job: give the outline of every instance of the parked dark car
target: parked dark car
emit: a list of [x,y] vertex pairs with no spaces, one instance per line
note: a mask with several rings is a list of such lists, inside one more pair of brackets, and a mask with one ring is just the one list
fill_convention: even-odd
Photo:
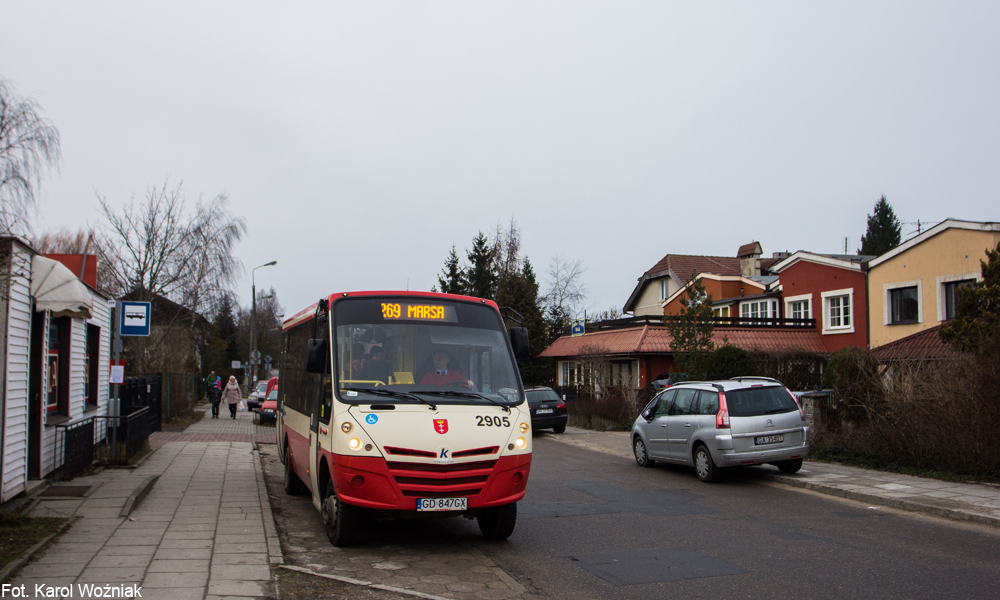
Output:
[[555,433],[564,433],[568,417],[565,403],[553,389],[546,387],[527,388],[526,392],[531,418],[531,424],[534,429],[552,428]]
[[249,411],[258,411],[260,408],[264,400],[265,393],[268,383],[267,381],[258,381],[253,390],[249,395],[247,401],[247,407]]
[[267,423],[276,423],[276,417],[278,393],[277,389],[273,389],[268,395],[264,402],[262,403],[258,412],[258,423],[262,424]]
[[657,389],[666,388],[684,381],[687,379],[687,373],[673,372],[671,373],[661,373],[656,379],[651,382],[652,387]]

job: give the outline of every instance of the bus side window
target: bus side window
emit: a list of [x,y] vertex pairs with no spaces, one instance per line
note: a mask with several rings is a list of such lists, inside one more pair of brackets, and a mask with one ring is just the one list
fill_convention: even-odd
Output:
[[323,375],[321,399],[318,416],[320,422],[324,424],[329,424],[332,411],[332,381],[329,372]]

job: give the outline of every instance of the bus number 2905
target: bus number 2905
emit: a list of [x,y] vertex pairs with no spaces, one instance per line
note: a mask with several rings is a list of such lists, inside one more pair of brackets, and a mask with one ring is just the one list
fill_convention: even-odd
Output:
[[508,417],[492,416],[476,416],[477,422],[477,426],[510,427],[510,422]]

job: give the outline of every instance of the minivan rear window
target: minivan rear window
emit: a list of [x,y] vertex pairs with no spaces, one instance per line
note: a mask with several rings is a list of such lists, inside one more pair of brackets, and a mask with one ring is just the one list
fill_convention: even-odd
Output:
[[784,413],[798,410],[798,407],[791,395],[781,386],[767,386],[727,391],[725,395],[730,416],[736,417],[743,416],[757,416]]

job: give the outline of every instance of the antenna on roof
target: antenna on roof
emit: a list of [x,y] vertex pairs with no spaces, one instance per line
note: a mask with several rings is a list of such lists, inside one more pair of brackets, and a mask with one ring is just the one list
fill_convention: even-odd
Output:
[[849,237],[845,237],[844,240],[844,253],[845,255],[849,254],[849,249],[848,251],[849,243]]
[[914,233],[918,234],[922,233],[922,228],[926,223],[926,221],[922,221],[918,219],[917,221],[913,222],[904,222],[900,224],[907,225],[916,225],[916,229],[910,232],[906,235],[910,235]]

